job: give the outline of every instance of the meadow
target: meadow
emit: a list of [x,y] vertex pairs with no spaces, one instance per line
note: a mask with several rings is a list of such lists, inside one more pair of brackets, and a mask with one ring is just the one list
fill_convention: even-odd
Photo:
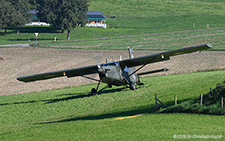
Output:
[[[136,50],[144,50],[159,51],[172,50],[180,48],[209,43],[210,43],[214,46],[213,50],[218,51],[224,51],[225,49],[224,43],[225,43],[223,39],[224,38],[225,30],[223,29],[212,29],[210,30],[198,30],[173,32],[161,33],[150,34],[140,35],[127,36],[99,38],[82,40],[76,40],[68,42],[63,41],[59,41],[54,43],[51,42],[47,43],[40,43],[39,42],[38,47],[46,48],[65,49],[95,49],[110,50],[108,49],[115,50],[127,50],[128,47],[132,47]],[[36,46],[34,42],[33,46]]]
[[[112,42],[118,41],[114,38],[119,38],[120,43],[120,36],[126,37],[135,36],[132,38],[127,38],[124,42],[133,43],[137,37],[139,45],[142,39],[138,36],[144,36],[152,38],[156,34],[163,34],[175,36],[183,36],[181,35],[190,36],[195,40],[200,39],[195,35],[200,35],[204,36],[203,38],[209,42],[218,43],[219,47],[224,48],[222,35],[224,31],[225,24],[224,13],[225,2],[221,0],[176,0],[172,1],[168,0],[151,1],[141,0],[124,0],[116,1],[110,0],[106,1],[100,0],[90,1],[89,11],[101,11],[105,14],[107,18],[106,22],[109,27],[105,29],[101,28],[84,27],[86,28],[77,27],[71,31],[71,40],[69,44],[73,44],[72,47],[81,44],[73,41],[87,39],[81,46],[88,44],[90,39],[93,40],[100,38],[113,38],[107,41]],[[4,36],[4,30],[0,28],[0,44],[27,43],[29,38],[31,43],[35,43],[36,38],[34,34],[35,32],[39,32],[38,39],[39,42],[48,42],[50,45],[56,36],[57,41],[66,41],[66,33],[63,33],[59,30],[54,30],[49,27],[22,27],[20,30],[20,34],[16,34],[16,29],[10,28],[8,30],[8,36]],[[139,46],[145,46],[139,49],[152,49],[152,47],[148,47],[144,44]],[[107,45],[107,42],[99,40],[102,45]],[[120,48],[121,45],[116,45],[113,49]],[[113,15],[117,16],[114,19],[109,17]],[[182,40],[182,38],[175,37],[175,39]],[[177,33],[178,31],[184,31],[178,34]],[[189,33],[182,33],[187,30]],[[182,44],[186,43],[186,39]],[[67,46],[63,44],[60,46]],[[188,41],[190,43],[192,39]],[[98,48],[94,46],[93,48]],[[53,42],[52,46],[54,46]]]
[[224,116],[185,114],[155,114],[155,106],[154,95],[156,92],[158,99],[169,105],[174,105],[174,95],[178,95],[178,103],[187,100],[199,97],[201,93],[207,94],[210,88],[214,89],[217,83],[225,81],[224,70],[220,71],[202,72],[185,74],[140,78],[146,84],[134,91],[124,87],[115,87],[105,90],[101,94],[94,96],[90,96],[90,89],[97,84],[86,85],[78,87],[73,87],[40,92],[6,96],[1,96],[0,103],[1,108],[0,127],[0,139],[3,140],[88,140],[151,140],[155,139],[160,140],[171,140],[175,137],[188,137],[188,135],[194,137],[202,135],[216,137],[223,140],[225,131],[223,127],[224,123]]
[[[225,80],[225,70],[218,71],[198,72],[192,73],[149,77],[141,78],[140,80],[146,84],[134,91],[132,91],[125,87],[115,87],[105,90],[101,94],[94,96],[90,96],[90,89],[97,86],[94,84],[85,85],[78,87],[71,87],[47,91],[14,95],[1,96],[0,101],[0,140],[92,140],[171,140],[177,138],[201,139],[200,136],[206,136],[210,139],[214,137],[221,140],[225,139],[224,116],[189,114],[182,113],[164,114],[155,113],[155,108],[154,93],[163,102],[169,106],[174,105],[174,95],[178,96],[178,103],[200,97],[201,92],[205,94],[209,92],[210,88],[214,89],[217,84]],[[5,44],[28,43],[28,39],[34,46],[36,38],[34,33],[38,31],[38,47],[46,48],[65,49],[104,49],[123,50],[130,46],[134,47],[135,50],[169,50],[206,43],[210,43],[214,46],[214,50],[224,51],[225,18],[225,4],[224,0],[162,0],[155,1],[139,0],[122,0],[118,1],[112,0],[92,0],[90,4],[89,10],[96,11],[102,11],[107,17],[107,22],[108,28],[77,27],[71,31],[71,41],[66,41],[66,33],[43,26],[39,27],[21,27],[18,35],[15,28],[8,28],[8,35],[4,37],[4,30],[0,28],[0,44]],[[4,58],[7,62],[7,54],[4,54]],[[57,43],[52,42],[57,36]],[[113,15],[117,16],[114,18],[108,18]],[[11,72],[13,69],[7,71]]]

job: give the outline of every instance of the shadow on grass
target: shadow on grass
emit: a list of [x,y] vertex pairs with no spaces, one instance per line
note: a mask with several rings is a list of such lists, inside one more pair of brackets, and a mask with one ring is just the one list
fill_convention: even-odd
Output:
[[71,94],[66,94],[69,95],[74,95],[69,97],[60,98],[45,100],[34,100],[30,101],[20,102],[6,103],[0,104],[0,106],[8,105],[21,104],[27,104],[41,102],[45,102],[45,104],[48,104],[62,101],[66,101],[80,98],[90,97],[90,94],[85,94],[85,95],[82,93],[75,93]]
[[[27,104],[41,102],[46,102],[43,104],[57,103],[55,102],[67,101],[76,99],[90,97],[91,95],[92,97],[91,92],[87,93],[79,93],[63,94],[59,95],[56,97],[64,96],[63,98],[59,98],[44,100],[36,100],[30,101],[20,102],[6,103],[0,104],[0,106],[9,105],[23,104]],[[119,92],[123,90],[124,89],[126,88],[116,88],[118,89],[113,89],[105,90],[98,94],[99,95],[109,93]]]
[[0,104],[0,106],[8,105],[25,104],[27,104],[41,102],[45,102],[45,104],[48,104],[62,101],[66,101],[80,98],[90,97],[90,94],[78,93],[74,93],[72,94],[65,94],[68,95],[73,95],[69,97],[59,98],[54,99],[42,100],[37,100],[22,102],[20,102],[6,103]]
[[3,29],[1,30],[0,28],[0,36],[4,36],[7,37],[8,35],[12,34],[16,34],[16,29],[15,31],[13,30],[14,31],[10,30],[7,30],[7,36],[5,35],[5,31]]
[[[43,33],[62,33],[58,30],[54,29],[50,27],[44,26],[23,26],[25,27],[20,27],[19,30],[20,33],[36,33],[34,32]],[[15,28],[8,27],[7,30],[7,35],[13,34],[17,34],[16,31],[17,33],[17,29]],[[5,30],[3,29],[1,30],[0,28],[0,36],[5,36]]]
[[43,33],[61,33],[57,31],[59,30],[56,30],[50,27],[44,26],[24,26],[26,27],[21,27],[20,29],[20,33],[36,33],[34,32]]
[[154,105],[148,105],[141,107],[137,107],[133,110],[124,111],[109,113],[98,115],[93,115],[83,116],[65,119],[54,121],[50,121],[38,123],[36,124],[49,124],[53,123],[70,122],[80,120],[98,120],[112,118],[123,117],[136,115],[149,113],[153,113]]
[[[144,106],[140,107],[136,107],[132,110],[116,112],[112,113],[109,113],[97,115],[78,116],[76,117],[65,119],[50,121],[49,121],[38,123],[36,124],[49,124],[54,123],[71,122],[81,120],[98,120],[112,118],[122,117],[131,116],[142,114],[152,114],[154,113],[161,114],[157,112],[160,110],[155,108],[155,104],[151,104]],[[174,105],[174,101],[170,101],[164,104],[170,106]],[[181,102],[186,101],[191,99],[184,99],[186,100],[182,100],[178,101]],[[161,108],[162,107],[164,106],[159,104]]]
[[[83,93],[84,94],[80,93],[79,94],[78,96],[76,92],[76,94],[67,94],[57,95],[60,96],[69,96],[71,97],[58,98],[45,101],[46,103],[44,104],[48,104],[62,101],[66,101],[75,99],[89,97],[94,96],[90,94],[92,93],[90,92],[85,94]],[[115,92],[119,92],[123,90],[124,89],[126,88],[116,88],[118,89],[113,89],[105,90],[98,94],[99,95],[109,93],[113,94]]]

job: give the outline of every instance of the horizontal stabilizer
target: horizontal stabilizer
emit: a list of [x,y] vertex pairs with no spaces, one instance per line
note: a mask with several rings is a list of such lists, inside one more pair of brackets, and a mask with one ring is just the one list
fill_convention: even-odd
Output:
[[162,69],[160,69],[146,72],[138,73],[139,77],[140,75],[144,75],[148,74],[161,72],[165,71],[165,72],[169,70],[170,69],[164,68]]

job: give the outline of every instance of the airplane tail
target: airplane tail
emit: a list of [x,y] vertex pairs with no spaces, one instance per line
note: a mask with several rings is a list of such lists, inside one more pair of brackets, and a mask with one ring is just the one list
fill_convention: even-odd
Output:
[[[132,74],[130,77],[130,81],[135,83],[140,81],[138,76],[137,73],[131,74],[136,71],[135,67],[130,67],[128,73],[129,71],[129,75]],[[128,48],[129,53],[129,57],[132,58],[134,58],[134,55],[133,48],[131,47]]]
[[134,58],[134,55],[133,48],[131,47],[128,48],[129,52],[129,56],[130,58]]

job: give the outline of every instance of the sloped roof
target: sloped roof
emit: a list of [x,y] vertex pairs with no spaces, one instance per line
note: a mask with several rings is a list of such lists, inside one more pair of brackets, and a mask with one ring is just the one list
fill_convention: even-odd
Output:
[[100,11],[87,11],[87,19],[98,19],[105,20],[106,18],[104,14]]

